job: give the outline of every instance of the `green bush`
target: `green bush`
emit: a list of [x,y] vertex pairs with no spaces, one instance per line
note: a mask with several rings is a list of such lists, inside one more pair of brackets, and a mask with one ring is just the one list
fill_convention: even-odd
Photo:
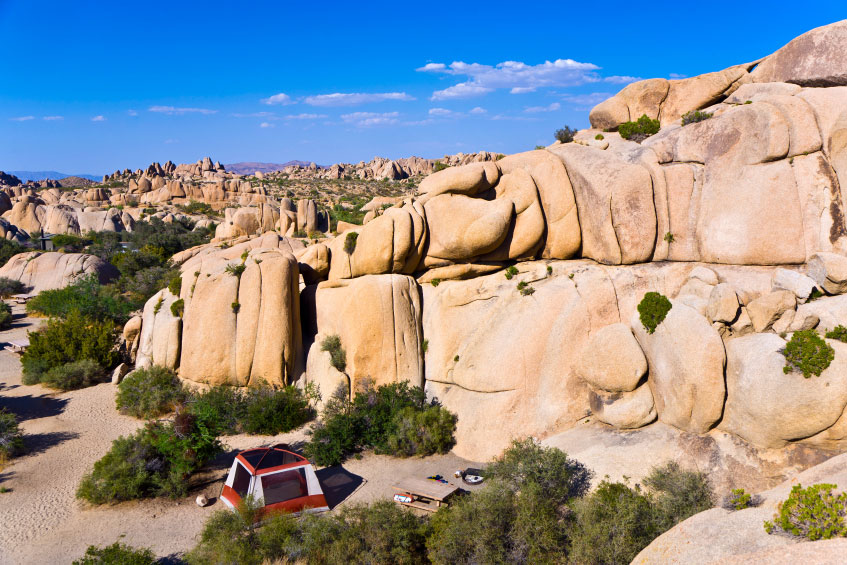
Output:
[[23,368],[23,380],[25,384],[35,384],[41,380],[45,373],[51,369],[82,359],[92,360],[105,370],[111,370],[119,361],[119,355],[115,348],[118,333],[112,321],[100,321],[89,319],[75,310],[68,313],[65,319],[52,319],[38,331],[29,333],[30,344],[21,357]]
[[171,312],[173,316],[177,317],[182,318],[184,311],[184,300],[181,298],[172,303],[170,307]]
[[56,234],[51,239],[52,242],[55,249],[61,249],[66,252],[82,252],[86,246],[90,245],[92,241],[85,238],[69,234]]
[[663,240],[670,244],[671,243],[675,242],[675,236],[670,232],[666,232],[666,233],[663,238]]
[[118,542],[105,547],[89,546],[82,558],[73,561],[73,565],[155,565],[158,561],[153,552],[149,549],[138,549]]
[[176,297],[179,297],[181,292],[182,280],[181,276],[175,276],[169,281],[168,286],[169,291]]
[[0,408],[0,464],[5,459],[13,457],[22,451],[24,446],[22,431],[21,431],[15,415],[4,408]]
[[786,374],[796,370],[801,372],[805,378],[809,378],[813,375],[819,376],[830,364],[834,358],[834,349],[821,338],[814,329],[795,332],[785,348],[781,351],[786,359],[786,365],[783,369]]
[[645,113],[638,120],[622,123],[618,128],[619,134],[625,139],[635,141],[639,143],[648,137],[657,133],[660,129],[660,124],[658,120],[648,118]]
[[10,306],[4,302],[0,302],[0,330],[5,330],[11,328],[13,322],[13,318],[11,306]]
[[53,317],[67,317],[70,312],[76,311],[88,318],[101,321],[110,321],[116,324],[124,324],[129,318],[135,306],[115,291],[112,287],[100,285],[96,275],[89,275],[78,280],[73,284],[60,289],[42,291],[27,303],[27,312]]
[[11,257],[20,253],[30,251],[32,250],[21,245],[14,241],[3,238],[4,239],[0,239],[0,266],[5,265]]
[[438,160],[434,163],[433,172],[439,172],[447,168],[451,168],[449,167],[451,166],[444,163],[439,160]]
[[543,490],[548,498],[557,506],[565,503],[571,499],[584,496],[588,491],[593,473],[582,464],[568,457],[566,453],[556,448],[543,446],[531,437],[523,440],[514,440],[510,446],[486,468],[486,476],[502,481],[515,491],[519,491],[530,483],[538,484]]
[[355,250],[357,242],[358,234],[357,232],[351,232],[346,233],[343,249],[348,255],[353,254]]
[[216,216],[214,209],[209,204],[193,200],[192,200],[187,204],[175,206],[185,214],[196,215]]
[[116,400],[117,409],[122,413],[138,418],[143,418],[147,419],[159,417],[172,411],[186,400],[188,393],[179,379],[172,371],[160,366],[153,366],[148,368],[138,369],[123,379],[119,385]]
[[0,297],[4,298],[8,298],[13,295],[23,293],[27,287],[20,281],[6,277],[0,277]]
[[246,433],[268,435],[274,435],[296,429],[314,417],[314,411],[309,402],[300,389],[289,385],[277,390],[265,384],[257,387],[252,387],[247,391],[244,399],[245,405],[245,419],[243,423],[243,428]]
[[714,506],[713,494],[706,475],[700,472],[684,470],[675,462],[670,462],[663,466],[654,468],[648,476],[644,479],[644,483],[654,496],[654,503],[657,514],[657,525],[663,533],[678,523],[697,513],[710,509]]
[[186,402],[186,408],[199,419],[197,420],[214,429],[216,435],[227,435],[239,433],[241,429],[241,423],[245,420],[244,409],[244,394],[238,387],[221,385],[211,387],[207,390],[190,395]]
[[595,140],[603,140],[604,138],[603,134],[599,133],[595,135]]
[[847,327],[842,325],[838,325],[832,330],[826,333],[825,336],[828,339],[832,339],[847,343]]
[[457,417],[440,406],[429,406],[421,410],[411,407],[404,408],[395,415],[391,426],[393,430],[386,440],[387,451],[395,455],[414,456],[424,456],[436,453],[446,454],[455,443],[454,439]]
[[85,475],[77,491],[77,497],[95,504],[101,504],[149,497],[166,496],[174,498],[185,496],[188,490],[188,477],[223,449],[221,444],[210,430],[196,421],[195,417],[188,413],[178,413],[172,423],[148,422],[146,426],[131,436],[121,437],[114,441],[109,452],[94,464],[92,472]]
[[243,264],[230,264],[225,268],[225,272],[236,277],[240,279],[240,278],[246,269],[246,265],[242,263]]
[[41,383],[49,387],[66,391],[88,387],[105,381],[107,376],[106,371],[97,362],[90,359],[81,359],[83,360],[73,362],[60,366],[52,368],[43,375],[41,379]]
[[321,345],[321,350],[324,351],[329,352],[331,356],[331,363],[334,368],[340,372],[344,372],[346,368],[346,352],[342,346],[339,335],[330,335],[324,339]]
[[661,294],[656,292],[647,292],[637,307],[643,327],[650,334],[654,333],[656,328],[665,318],[667,314],[671,309],[672,305],[669,299]]
[[507,280],[511,280],[514,276],[518,274],[518,268],[513,265],[508,267],[505,271],[504,275]]
[[778,530],[814,541],[816,540],[847,536],[847,493],[834,494],[832,491],[837,487],[833,484],[818,484],[805,488],[798,484],[793,487],[788,499],[780,504],[772,522],[767,520],[764,524],[765,530],[770,534]]
[[703,121],[712,117],[714,115],[711,113],[703,112],[699,110],[694,111],[690,111],[683,114],[681,118],[681,122],[682,126]]
[[576,133],[578,133],[578,129],[574,128],[570,128],[569,126],[564,126],[564,127],[555,131],[554,134],[555,139],[562,143],[568,143],[572,142]]
[[656,525],[650,498],[637,489],[632,489],[624,483],[611,483],[603,480],[592,493],[574,505],[574,527],[570,530],[571,544],[571,562],[590,564],[621,564],[630,563],[637,554],[662,532]]
[[723,504],[723,508],[735,511],[745,509],[752,506],[756,506],[759,501],[757,496],[756,500],[751,494],[745,492],[743,488],[738,489],[733,489],[729,495],[725,497]]

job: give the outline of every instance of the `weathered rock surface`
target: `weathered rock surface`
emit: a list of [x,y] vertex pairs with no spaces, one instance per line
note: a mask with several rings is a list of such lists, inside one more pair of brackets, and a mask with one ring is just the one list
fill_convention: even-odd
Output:
[[647,371],[647,361],[629,326],[620,322],[604,327],[592,335],[580,353],[579,360],[575,367],[577,374],[595,389],[611,392],[626,392],[634,390]]
[[813,29],[794,39],[771,55],[765,58],[750,75],[754,82],[785,82],[811,87],[847,86],[847,70],[844,63],[844,53],[847,48],[847,21],[842,21]]
[[591,391],[589,399],[590,406],[595,419],[619,429],[629,429],[640,428],[654,421],[657,415],[650,387],[645,384],[630,392],[613,392]]
[[0,277],[5,277],[21,281],[26,286],[30,288],[29,292],[34,294],[46,290],[62,288],[85,276],[95,275],[101,283],[105,284],[118,276],[117,269],[95,256],[86,254],[49,252],[45,253],[28,252],[13,256],[0,270]]
[[175,370],[179,367],[182,335],[182,319],[172,313],[171,307],[179,298],[170,293],[169,289],[163,289],[156,293],[146,302],[144,307],[136,361],[136,368],[144,368],[156,365]]

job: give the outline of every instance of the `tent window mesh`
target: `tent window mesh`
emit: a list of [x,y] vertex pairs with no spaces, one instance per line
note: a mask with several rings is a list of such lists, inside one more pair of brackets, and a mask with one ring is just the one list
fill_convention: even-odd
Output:
[[308,496],[308,491],[305,472],[303,468],[299,468],[261,476],[265,505],[269,505],[283,502],[297,498]]
[[249,472],[241,464],[237,464],[234,478],[232,488],[242,499],[246,497],[248,492],[251,476]]

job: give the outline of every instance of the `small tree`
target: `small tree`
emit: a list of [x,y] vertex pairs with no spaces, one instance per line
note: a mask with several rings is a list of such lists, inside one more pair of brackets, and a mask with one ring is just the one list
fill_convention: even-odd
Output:
[[796,370],[800,371],[806,379],[813,375],[819,376],[830,364],[834,358],[834,349],[821,338],[814,329],[796,331],[782,352],[786,359],[786,365],[783,369],[786,374]]
[[331,353],[331,365],[340,372],[344,372],[346,368],[346,352],[341,343],[340,337],[337,335],[326,336],[321,345],[321,350]]
[[568,143],[572,142],[576,133],[578,133],[578,129],[569,127],[571,126],[565,126],[555,131],[554,136],[559,142],[564,143]]
[[667,314],[672,308],[672,304],[668,298],[661,294],[656,292],[647,292],[637,307],[643,327],[650,334],[654,333],[656,328],[665,318]]

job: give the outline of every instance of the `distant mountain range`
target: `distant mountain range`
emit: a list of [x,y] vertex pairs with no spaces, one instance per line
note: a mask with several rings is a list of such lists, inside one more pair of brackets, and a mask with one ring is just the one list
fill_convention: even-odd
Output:
[[23,182],[30,180],[37,181],[48,179],[57,180],[72,176],[79,177],[94,181],[102,181],[102,175],[98,176],[89,174],[70,174],[53,171],[21,171],[7,170],[6,173],[16,176]]
[[284,169],[287,166],[295,165],[304,166],[308,166],[310,162],[295,160],[282,163],[247,162],[231,163],[233,164],[225,164],[226,171],[244,175],[249,175],[258,171],[264,173],[271,172]]

